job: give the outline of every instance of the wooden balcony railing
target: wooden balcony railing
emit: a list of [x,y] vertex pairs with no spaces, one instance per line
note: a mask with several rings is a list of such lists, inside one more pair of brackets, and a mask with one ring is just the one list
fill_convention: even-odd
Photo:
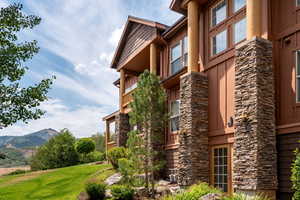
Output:
[[133,99],[132,97],[132,93],[133,93],[135,89],[131,90],[130,92],[123,94],[123,99],[122,106],[124,107],[128,105]]

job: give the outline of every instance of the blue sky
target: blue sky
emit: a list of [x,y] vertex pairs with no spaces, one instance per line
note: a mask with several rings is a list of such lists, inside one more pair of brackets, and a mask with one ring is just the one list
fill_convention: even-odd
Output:
[[102,117],[115,111],[118,107],[118,89],[111,83],[118,78],[118,74],[108,67],[118,42],[128,15],[131,15],[156,21],[170,25],[181,16],[167,9],[171,0],[22,0],[0,0],[0,7],[4,7],[14,2],[24,3],[24,13],[37,15],[42,18],[41,24],[32,30],[22,32],[21,38],[27,40],[37,40],[41,51],[27,65],[30,69],[22,81],[24,86],[36,83],[42,79],[53,75],[57,77],[49,94],[49,101],[40,106],[48,113],[39,120],[29,122],[29,124],[19,123],[13,126],[0,130],[0,135],[21,135],[47,128],[53,128],[57,130],[68,128],[77,137],[85,137],[98,132],[103,132],[104,128]]

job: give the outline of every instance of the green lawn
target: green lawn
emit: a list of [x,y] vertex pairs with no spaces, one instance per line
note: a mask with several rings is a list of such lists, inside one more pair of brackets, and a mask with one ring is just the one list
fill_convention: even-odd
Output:
[[96,179],[102,181],[107,177],[114,173],[110,165],[105,164],[103,165],[81,165],[58,169],[54,170],[37,172],[11,176],[0,177],[0,200],[75,200],[78,194],[83,191],[85,182],[91,179]]

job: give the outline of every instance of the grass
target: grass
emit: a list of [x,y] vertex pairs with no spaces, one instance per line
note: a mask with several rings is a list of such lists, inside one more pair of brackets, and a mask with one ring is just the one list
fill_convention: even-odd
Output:
[[58,169],[46,171],[42,171],[17,175],[10,176],[0,177],[0,200],[69,200],[74,200],[81,191],[83,191],[85,183],[90,180],[94,179],[102,181],[109,176],[114,173],[110,165],[105,164],[101,165],[81,165]]

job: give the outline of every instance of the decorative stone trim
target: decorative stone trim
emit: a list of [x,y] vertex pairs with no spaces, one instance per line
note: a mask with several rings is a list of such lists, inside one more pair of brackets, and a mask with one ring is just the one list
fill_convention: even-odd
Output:
[[183,186],[191,185],[199,181],[208,182],[209,180],[209,161],[208,138],[208,79],[206,75],[196,72],[192,72],[182,76],[180,82],[180,130],[179,137],[178,170],[178,183]]
[[261,191],[266,191],[269,195],[277,189],[276,138],[275,113],[274,80],[272,61],[272,43],[267,40],[259,38],[255,38],[247,41],[236,47],[235,68],[235,138],[233,160],[233,185],[235,190],[248,193],[249,194]]
[[127,134],[130,130],[129,117],[128,115],[123,113],[119,113],[116,117],[115,132],[117,137],[116,138],[116,143],[118,147],[123,146],[125,146],[127,141]]

